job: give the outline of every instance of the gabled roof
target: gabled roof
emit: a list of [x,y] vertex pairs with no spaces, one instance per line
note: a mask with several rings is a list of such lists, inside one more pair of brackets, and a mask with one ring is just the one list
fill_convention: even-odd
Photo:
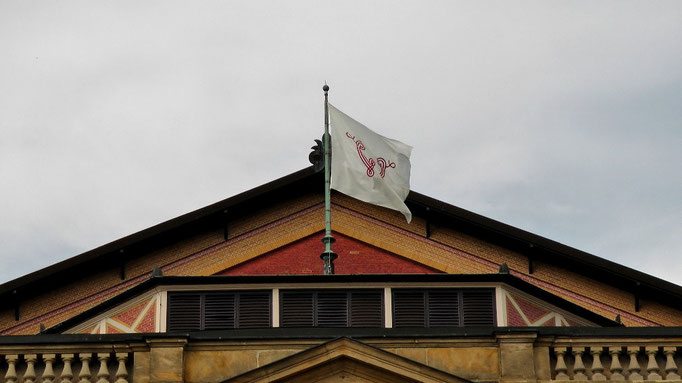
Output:
[[[70,280],[89,272],[92,265],[116,266],[147,251],[178,240],[208,227],[215,227],[244,214],[257,207],[276,202],[283,198],[294,197],[310,190],[322,190],[323,176],[311,166],[294,173],[224,200],[151,227],[24,276],[0,285],[0,305],[7,306],[14,301],[63,282],[63,276],[68,272]],[[411,191],[406,202],[415,216],[423,217],[431,225],[446,226],[527,255],[531,264],[533,260],[557,265],[628,291],[632,292],[637,301],[640,297],[662,302],[668,305],[682,305],[682,287],[655,277],[545,238],[415,192]]]

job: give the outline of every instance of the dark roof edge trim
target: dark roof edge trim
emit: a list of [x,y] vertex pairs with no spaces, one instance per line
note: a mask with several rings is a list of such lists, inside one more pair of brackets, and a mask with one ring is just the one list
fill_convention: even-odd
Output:
[[139,342],[145,343],[147,339],[186,339],[191,342],[243,340],[326,339],[335,339],[343,336],[357,339],[386,338],[488,338],[506,334],[536,334],[540,336],[563,338],[588,338],[592,337],[607,338],[662,338],[679,337],[682,332],[682,327],[483,327],[444,327],[440,328],[379,328],[375,329],[363,328],[276,328],[215,331],[133,334],[54,334],[0,336],[0,346],[14,345],[18,346],[41,345],[81,344]]

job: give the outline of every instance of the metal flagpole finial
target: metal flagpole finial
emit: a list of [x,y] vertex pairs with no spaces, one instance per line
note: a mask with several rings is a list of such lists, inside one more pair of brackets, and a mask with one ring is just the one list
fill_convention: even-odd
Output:
[[324,244],[324,250],[320,257],[324,262],[323,271],[324,275],[329,275],[334,274],[334,268],[333,261],[338,257],[331,248],[334,241],[331,228],[331,199],[330,182],[331,176],[330,172],[331,162],[331,153],[329,129],[328,91],[329,87],[326,82],[322,89],[324,92],[325,132],[323,138],[325,185],[324,193],[325,199],[325,234],[322,240]]

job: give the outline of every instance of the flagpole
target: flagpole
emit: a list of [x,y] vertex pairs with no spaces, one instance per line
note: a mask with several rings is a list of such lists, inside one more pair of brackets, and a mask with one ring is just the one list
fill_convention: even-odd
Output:
[[330,182],[331,175],[330,171],[331,165],[331,158],[329,126],[329,118],[328,95],[329,87],[326,83],[323,87],[324,95],[325,125],[325,132],[323,137],[324,159],[325,185],[325,235],[322,240],[325,246],[325,250],[319,257],[324,260],[324,266],[323,271],[324,275],[330,275],[334,274],[334,267],[333,262],[338,256],[332,251],[331,246],[335,240],[332,236],[331,225],[331,205],[330,201],[331,197]]

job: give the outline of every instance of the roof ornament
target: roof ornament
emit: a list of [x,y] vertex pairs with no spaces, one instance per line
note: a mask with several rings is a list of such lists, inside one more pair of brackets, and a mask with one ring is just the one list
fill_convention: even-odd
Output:
[[322,140],[315,139],[315,145],[311,147],[312,151],[309,155],[309,162],[314,165],[312,166],[316,172],[320,171],[324,169],[324,149],[323,145]]
[[508,265],[506,263],[502,263],[499,267],[499,268],[498,272],[501,274],[509,274],[510,272]]
[[163,275],[163,273],[160,267],[156,266],[152,271],[152,277],[162,277]]

